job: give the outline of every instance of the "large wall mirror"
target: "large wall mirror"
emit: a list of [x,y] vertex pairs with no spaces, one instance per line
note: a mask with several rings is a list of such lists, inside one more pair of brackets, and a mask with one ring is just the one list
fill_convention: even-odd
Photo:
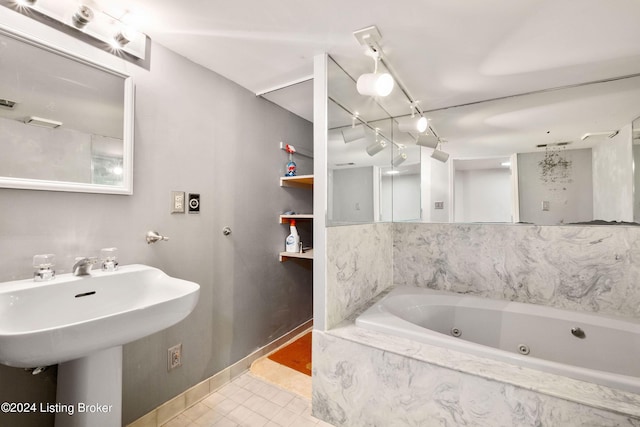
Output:
[[128,75],[7,29],[0,27],[0,135],[0,187],[27,189],[119,194],[132,194],[133,144],[133,82]]
[[[634,167],[634,158],[640,160],[638,121],[633,122],[640,114],[640,75],[425,112],[433,128],[442,141],[438,149],[449,154],[448,159],[432,157],[433,149],[415,144],[418,135],[398,131],[397,125],[400,119],[390,102],[359,95],[355,88],[355,80],[333,58],[329,62],[328,224],[387,221],[521,223],[546,225],[586,223],[600,224],[640,222],[640,201],[634,194],[640,187],[640,168]],[[383,141],[384,148],[375,150],[376,141]]]

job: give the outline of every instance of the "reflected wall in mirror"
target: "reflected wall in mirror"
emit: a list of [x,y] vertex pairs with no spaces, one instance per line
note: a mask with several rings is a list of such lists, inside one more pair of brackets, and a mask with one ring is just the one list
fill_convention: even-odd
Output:
[[133,114],[133,84],[131,78],[120,72],[75,56],[67,52],[4,29],[0,28],[0,105],[0,145],[3,154],[0,158],[0,187],[46,190],[125,194],[132,194]]
[[[544,225],[582,223],[640,222],[640,202],[634,193],[640,186],[640,171],[634,172],[634,157],[640,158],[638,121],[632,130],[632,121],[640,115],[640,75],[532,93],[425,112],[431,127],[442,140],[441,149],[450,154],[448,161],[440,162],[431,157],[432,149],[416,145],[417,135],[397,131],[397,123],[405,116],[393,115],[402,108],[395,108],[402,100],[381,100],[359,95],[355,88],[355,79],[332,59],[329,68],[329,133],[328,150],[329,174],[335,176],[329,197],[331,210],[329,223],[387,221],[527,223]],[[352,114],[357,112],[356,128],[364,120],[372,130],[377,127],[388,140],[387,148],[373,158],[366,156],[364,141],[346,142],[342,131],[352,127]],[[367,216],[353,216],[362,205],[357,203],[362,194],[371,194],[372,203],[367,203]],[[408,154],[401,164],[393,167],[393,159],[400,151]],[[339,185],[346,194],[331,194]]]

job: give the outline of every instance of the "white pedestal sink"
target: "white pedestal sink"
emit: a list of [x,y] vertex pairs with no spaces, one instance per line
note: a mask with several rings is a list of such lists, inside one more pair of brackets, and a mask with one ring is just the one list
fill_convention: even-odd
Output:
[[170,277],[158,269],[142,265],[129,265],[112,272],[95,271],[89,276],[76,277],[70,274],[61,275],[49,282],[35,282],[31,280],[0,283],[0,363],[16,367],[34,367],[58,364],[57,403],[53,409],[56,413],[56,427],[76,426],[109,427],[121,425],[122,397],[122,345],[166,328],[185,318],[194,308],[199,296],[199,284]]

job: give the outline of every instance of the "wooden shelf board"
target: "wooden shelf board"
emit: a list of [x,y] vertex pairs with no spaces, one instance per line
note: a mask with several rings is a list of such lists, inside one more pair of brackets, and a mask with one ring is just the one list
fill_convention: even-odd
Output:
[[299,175],[301,176],[284,177],[280,177],[280,186],[283,187],[306,188],[312,188],[314,181],[314,175]]
[[304,220],[313,219],[313,214],[293,214],[291,215],[280,215],[279,220],[281,224],[285,224],[290,222],[288,221],[291,219],[300,220],[298,219]]
[[280,262],[284,262],[290,259],[296,258],[297,259],[308,259],[312,260],[313,258],[313,249],[310,249],[302,253],[298,253],[282,252],[279,255]]

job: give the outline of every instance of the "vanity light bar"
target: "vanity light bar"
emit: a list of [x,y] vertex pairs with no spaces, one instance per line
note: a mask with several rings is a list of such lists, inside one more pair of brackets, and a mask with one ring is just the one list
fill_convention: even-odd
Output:
[[32,116],[25,119],[24,122],[26,124],[54,129],[60,127],[63,123],[61,122],[43,118]]

